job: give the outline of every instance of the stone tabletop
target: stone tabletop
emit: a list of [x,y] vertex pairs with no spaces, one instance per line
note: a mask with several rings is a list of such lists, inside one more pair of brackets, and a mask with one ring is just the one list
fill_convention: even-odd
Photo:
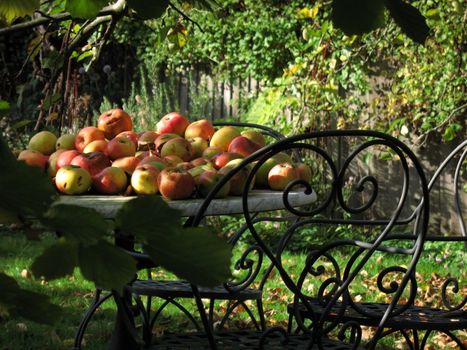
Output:
[[[106,218],[110,219],[114,218],[120,207],[126,202],[136,197],[132,196],[112,196],[85,195],[81,196],[60,196],[59,203],[79,205],[90,208],[93,208]],[[250,192],[248,199],[249,212],[261,212],[282,209],[284,208],[283,195],[282,191],[260,190],[254,190]],[[242,203],[242,197],[231,197],[219,199],[214,199],[207,209],[205,215],[215,215],[238,214],[243,212]],[[204,199],[188,199],[186,200],[173,200],[167,201],[170,207],[181,210],[184,216],[193,216],[197,213]],[[298,207],[313,203],[316,199],[316,195],[314,191],[308,196],[302,191],[291,191],[289,194],[289,203],[294,207]]]

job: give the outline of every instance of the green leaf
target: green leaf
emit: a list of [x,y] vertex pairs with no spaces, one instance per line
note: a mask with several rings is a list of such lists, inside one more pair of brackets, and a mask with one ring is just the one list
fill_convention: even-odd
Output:
[[145,20],[148,19],[160,18],[169,5],[169,0],[160,0],[156,1],[152,0],[127,0],[128,6],[134,10],[135,10],[139,17]]
[[197,227],[195,228],[187,228],[177,233],[157,236],[157,239],[149,240],[145,250],[156,263],[171,271],[181,278],[189,281],[194,284],[211,287],[226,281],[230,278],[231,245],[216,236],[206,228]]
[[13,20],[17,17],[21,17],[27,15],[32,15],[35,10],[39,8],[40,4],[40,0],[2,0],[0,3],[0,17],[5,19],[7,24],[11,24]]
[[117,228],[124,233],[134,235],[141,239],[146,238],[157,237],[171,234],[171,232],[181,227],[180,220],[182,214],[178,211],[169,207],[167,203],[159,196],[142,196],[131,200],[124,204],[117,213],[115,223]]
[[45,249],[40,256],[35,259],[31,267],[33,274],[37,277],[43,277],[47,280],[51,280],[63,277],[67,275],[71,275],[78,262],[78,246],[76,243],[70,242],[64,239],[60,239],[57,243]]
[[38,323],[53,324],[58,320],[62,310],[60,307],[54,304],[50,303],[48,296],[38,293],[29,291],[21,288],[13,278],[3,273],[0,273],[0,290],[2,291],[0,294],[0,309],[5,308],[11,317],[22,317]]
[[47,211],[42,220],[42,223],[60,233],[69,237],[77,240],[85,244],[94,244],[103,237],[107,233],[109,228],[108,224],[105,220],[96,210],[75,205],[59,204],[55,204]]
[[451,124],[445,129],[443,136],[443,140],[448,142],[453,140],[456,136],[456,134],[459,130],[460,132],[461,127],[459,124],[455,123]]
[[12,125],[12,129],[19,129],[27,125],[28,125],[33,122],[33,120],[29,120],[25,119],[26,120],[22,120]]
[[48,109],[55,103],[61,99],[61,94],[59,93],[55,93],[57,94],[47,96],[44,100],[42,105],[42,109]]
[[386,7],[388,8],[390,15],[398,25],[404,33],[417,43],[423,44],[428,36],[430,29],[426,23],[426,20],[419,10],[407,3],[401,0],[386,0]]
[[6,142],[0,134],[0,164],[2,169],[12,170],[11,169],[11,167],[15,167],[16,159],[14,155],[11,151]]
[[8,114],[10,110],[10,106],[9,102],[4,100],[0,100],[0,117],[2,117]]
[[87,246],[80,246],[79,253],[79,265],[82,273],[85,278],[92,281],[100,288],[112,290],[122,291],[123,287],[133,279],[136,273],[136,261],[127,253],[121,249],[104,241],[99,241],[98,244]]
[[333,0],[332,7],[332,20],[335,26],[343,31],[347,35],[358,35],[367,33],[382,26],[385,20],[384,11],[384,5],[383,0]]
[[43,212],[48,208],[56,197],[56,193],[49,177],[38,168],[30,166],[23,162],[16,161],[14,157],[4,141],[0,138],[0,199],[1,197],[0,206],[12,212],[31,215],[41,217]]
[[51,51],[45,58],[42,62],[42,66],[44,69],[57,70],[61,68],[63,66],[64,62],[64,57],[59,52],[55,51]]
[[65,9],[75,18],[82,18],[86,19],[91,18],[96,16],[100,10],[108,4],[109,0],[66,0],[66,4]]

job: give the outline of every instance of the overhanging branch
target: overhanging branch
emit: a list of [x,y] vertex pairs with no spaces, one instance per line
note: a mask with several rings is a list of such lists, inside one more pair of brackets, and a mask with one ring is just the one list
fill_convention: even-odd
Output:
[[[29,21],[16,24],[9,27],[1,28],[0,31],[0,36],[2,36],[15,32],[32,28],[38,26],[43,25],[50,22],[55,22],[57,23],[68,20],[72,18],[71,14],[67,12],[49,16],[41,16]],[[111,5],[104,7],[95,17],[102,17],[110,15],[117,15],[123,12],[126,4],[126,0],[118,0],[117,2]]]

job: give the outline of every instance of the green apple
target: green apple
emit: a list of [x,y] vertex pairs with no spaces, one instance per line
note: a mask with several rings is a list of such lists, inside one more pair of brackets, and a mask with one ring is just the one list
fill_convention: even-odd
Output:
[[48,131],[41,131],[33,136],[30,140],[28,145],[28,149],[31,150],[37,151],[45,155],[51,155],[55,150],[55,146],[57,141],[57,137],[52,133]]
[[55,145],[56,149],[57,150],[62,149],[71,150],[75,149],[75,135],[73,134],[62,134],[57,140]]

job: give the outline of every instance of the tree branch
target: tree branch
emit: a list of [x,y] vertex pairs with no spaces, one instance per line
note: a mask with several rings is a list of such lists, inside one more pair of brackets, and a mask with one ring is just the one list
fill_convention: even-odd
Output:
[[[70,13],[67,12],[49,16],[41,16],[35,19],[29,21],[16,24],[9,27],[1,28],[0,31],[0,36],[2,36],[15,32],[31,28],[45,24],[49,22],[54,22],[56,23],[71,19],[72,17]],[[126,4],[126,0],[119,0],[111,5],[104,7],[95,17],[100,17],[110,15],[117,15],[123,12],[125,8]]]

